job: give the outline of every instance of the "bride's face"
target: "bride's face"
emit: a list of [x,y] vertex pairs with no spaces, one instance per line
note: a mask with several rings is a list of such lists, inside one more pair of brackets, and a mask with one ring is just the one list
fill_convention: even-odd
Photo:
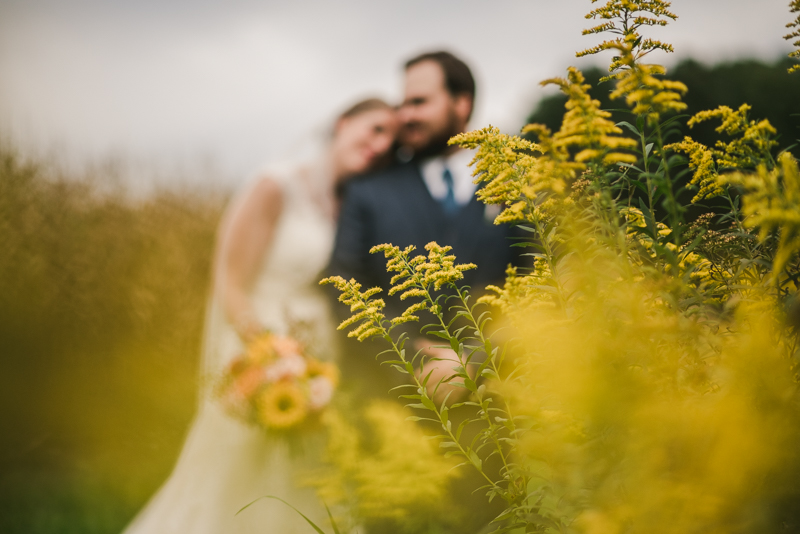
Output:
[[398,129],[398,123],[395,111],[387,109],[374,109],[341,119],[337,124],[333,144],[333,155],[338,172],[343,178],[368,171],[372,168],[387,154],[395,139]]

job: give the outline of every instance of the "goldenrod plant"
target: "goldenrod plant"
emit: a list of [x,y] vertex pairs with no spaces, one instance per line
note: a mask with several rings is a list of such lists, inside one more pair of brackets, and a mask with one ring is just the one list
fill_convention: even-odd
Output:
[[[794,21],[786,24],[786,27],[792,29],[791,33],[787,34],[784,39],[789,40],[798,39],[791,44],[797,48],[797,49],[789,53],[789,57],[796,58],[800,57],[800,0],[792,0],[790,3],[790,11],[793,13],[798,13]],[[800,71],[800,65],[791,66],[788,71],[790,73]]]
[[[356,280],[329,277],[354,315],[339,326],[360,340],[377,337],[388,343],[384,361],[409,378],[400,395],[421,419],[438,424],[440,447],[461,466],[480,472],[488,500],[503,499],[507,508],[494,520],[495,532],[597,533],[774,532],[800,530],[800,453],[800,404],[798,356],[800,253],[800,170],[791,152],[775,153],[775,131],[768,122],[750,118],[747,104],[701,112],[689,120],[689,127],[703,121],[721,121],[717,131],[724,138],[711,148],[677,133],[685,85],[664,78],[665,68],[640,61],[652,52],[673,50],[669,44],[641,36],[639,29],[664,26],[675,17],[666,1],[611,0],[587,16],[605,21],[584,34],[612,33],[613,38],[578,55],[614,51],[609,79],[612,95],[629,108],[632,119],[615,124],[591,97],[581,71],[570,67],[566,78],[550,79],[569,97],[562,126],[555,134],[539,124],[524,127],[537,141],[505,134],[491,127],[456,136],[451,143],[475,149],[474,166],[479,199],[502,208],[495,223],[516,223],[530,232],[530,266],[508,269],[506,280],[476,301],[460,282],[463,271],[476,266],[459,265],[447,246],[429,243],[426,256],[387,243],[372,249],[388,258],[387,269],[396,273],[391,291],[410,303],[399,317],[386,317],[379,287],[363,290]],[[424,335],[440,339],[457,361],[451,374],[437,380],[427,366],[436,357],[413,349],[403,324],[418,321]],[[717,196],[727,207],[689,218],[689,208]],[[469,407],[476,411],[453,424],[455,412]]]

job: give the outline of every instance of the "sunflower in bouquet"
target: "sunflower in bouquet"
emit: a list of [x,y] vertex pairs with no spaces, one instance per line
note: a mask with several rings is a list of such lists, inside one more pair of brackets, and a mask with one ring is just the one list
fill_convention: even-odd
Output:
[[217,384],[215,393],[230,414],[249,423],[271,430],[290,430],[315,421],[323,410],[329,405],[338,382],[338,369],[334,364],[316,359],[308,355],[302,344],[292,338],[265,333],[251,342],[243,353],[232,361]]

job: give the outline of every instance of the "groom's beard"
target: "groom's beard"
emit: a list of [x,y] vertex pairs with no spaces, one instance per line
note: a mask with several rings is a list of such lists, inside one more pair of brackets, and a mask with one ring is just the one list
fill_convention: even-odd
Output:
[[438,156],[445,152],[449,147],[448,143],[449,139],[462,132],[457,124],[458,120],[454,112],[449,115],[447,124],[438,132],[434,132],[429,140],[424,146],[417,148],[410,147],[413,152],[413,159],[418,160]]

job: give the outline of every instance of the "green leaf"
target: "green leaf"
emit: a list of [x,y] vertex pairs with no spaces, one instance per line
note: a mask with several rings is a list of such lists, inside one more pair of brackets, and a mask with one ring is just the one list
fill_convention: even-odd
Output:
[[256,502],[262,499],[272,499],[277,500],[285,504],[291,508],[301,516],[318,534],[326,534],[315,523],[302,513],[296,508],[287,502],[280,498],[275,496],[262,496],[243,507],[234,515],[237,515]]
[[638,129],[632,124],[626,121],[621,121],[616,124],[617,126],[626,128],[633,132],[637,137],[641,135]]
[[462,432],[463,430],[470,421],[469,419],[464,419],[459,425],[455,434],[456,440],[459,440]]
[[481,372],[481,376],[488,378],[497,379],[499,379],[498,375],[497,375],[493,369],[487,367]]
[[464,379],[464,384],[466,388],[473,392],[477,392],[477,386],[475,382],[471,379],[467,377],[467,378]]
[[475,452],[474,450],[470,450],[469,453],[469,457],[470,461],[478,470],[482,470],[482,462],[481,460]]
[[340,534],[340,532],[333,517],[327,504],[323,501],[323,505],[324,505],[328,516],[335,534]]

